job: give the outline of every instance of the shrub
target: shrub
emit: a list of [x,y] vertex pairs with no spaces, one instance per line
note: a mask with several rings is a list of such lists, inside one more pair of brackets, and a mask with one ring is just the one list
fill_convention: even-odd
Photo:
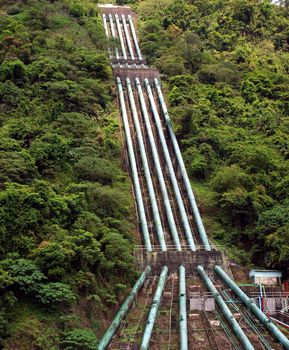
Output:
[[26,82],[27,80],[27,72],[26,68],[24,64],[20,59],[15,60],[3,61],[0,67],[0,81],[5,82],[3,81],[9,80],[13,81],[16,85],[20,85]]
[[105,159],[100,158],[93,156],[87,156],[83,157],[76,163],[75,168],[76,173],[79,179],[83,180],[92,181],[96,181],[101,183],[105,185],[110,185],[114,182],[117,177],[119,170],[109,161]]
[[36,297],[44,304],[46,304],[51,306],[62,303],[69,304],[76,302],[76,297],[70,286],[64,283],[58,282],[50,282],[46,284],[41,284],[39,285]]
[[74,329],[70,331],[69,331],[64,334],[64,337],[60,344],[62,350],[95,350],[97,347],[97,339],[93,332],[88,330],[82,329]]
[[44,275],[34,263],[28,260],[24,259],[20,259],[10,266],[11,274],[14,278],[15,283],[20,289],[26,293],[37,292],[39,287],[39,283],[44,281],[47,279]]

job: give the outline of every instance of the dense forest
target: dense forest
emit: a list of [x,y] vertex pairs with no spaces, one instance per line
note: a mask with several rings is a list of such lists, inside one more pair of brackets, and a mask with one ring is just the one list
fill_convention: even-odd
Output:
[[[102,320],[118,302],[135,276],[132,251],[136,240],[134,211],[130,183],[122,163],[122,148],[112,75],[107,52],[107,44],[97,10],[97,0],[2,0],[0,10],[0,239],[0,349],[86,350],[95,349]],[[289,2],[284,0],[277,6],[266,0],[147,0],[139,1],[117,0],[117,5],[130,4],[137,11],[142,50],[148,62],[160,69],[172,118],[207,228],[215,244],[225,246],[231,257],[241,264],[253,263],[288,270],[289,257]]]
[[176,0],[145,0],[133,5],[138,12],[142,49],[150,64],[156,65],[163,74],[171,115],[182,147],[188,170],[202,210],[207,227],[216,244],[224,246],[238,262],[247,264],[253,263],[289,271],[289,102],[289,1],[282,1],[277,6],[266,0],[196,0],[192,1]]
[[134,213],[130,185],[127,175],[122,171],[122,146],[120,140],[117,109],[114,103],[113,81],[101,19],[98,15],[96,3],[92,1],[62,1],[29,0],[20,2],[8,1],[1,5],[0,44],[1,67],[0,72],[0,187],[0,294],[0,348],[28,350],[35,349],[96,349],[96,335],[101,325],[100,315],[118,304],[118,300],[134,276],[132,255],[134,236]]

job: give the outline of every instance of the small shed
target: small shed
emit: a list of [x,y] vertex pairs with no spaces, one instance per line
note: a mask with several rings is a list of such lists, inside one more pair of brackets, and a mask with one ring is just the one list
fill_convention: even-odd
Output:
[[265,270],[254,269],[250,270],[249,275],[251,281],[256,284],[271,285],[279,285],[281,284],[282,272],[277,270]]

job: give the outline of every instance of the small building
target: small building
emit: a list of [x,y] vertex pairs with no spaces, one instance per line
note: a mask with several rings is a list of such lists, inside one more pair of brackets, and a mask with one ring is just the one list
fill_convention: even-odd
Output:
[[266,270],[252,269],[249,274],[250,280],[255,284],[261,284],[269,286],[278,285],[282,284],[281,283],[282,273],[281,271],[273,270]]

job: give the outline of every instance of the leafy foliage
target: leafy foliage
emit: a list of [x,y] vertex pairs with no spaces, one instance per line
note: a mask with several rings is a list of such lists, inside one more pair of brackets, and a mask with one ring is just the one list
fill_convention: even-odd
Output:
[[[130,184],[122,170],[118,123],[113,102],[114,95],[111,69],[107,53],[107,44],[96,2],[92,0],[20,1],[5,1],[1,5],[0,64],[0,226],[0,339],[4,339],[0,347],[28,349],[87,349],[96,348],[95,325],[96,315],[106,310],[120,295],[118,286],[128,284],[134,276],[132,253],[133,206],[130,197]],[[74,322],[62,323],[62,317],[76,317]],[[84,323],[87,330],[81,331]]]
[[97,345],[97,341],[95,336],[91,331],[80,329],[75,329],[71,331],[70,331],[65,334],[64,338],[61,343],[61,349],[66,350],[93,350],[95,349]]
[[240,250],[239,259],[247,263],[252,257],[255,263],[282,268],[289,273],[288,234],[288,221],[275,221],[283,207],[289,209],[286,200],[288,196],[288,81],[289,48],[288,33],[289,29],[288,2],[281,2],[277,5],[268,0],[248,0],[236,1],[208,0],[204,1],[168,0],[154,4],[149,0],[145,0],[136,5],[140,16],[140,32],[143,50],[151,64],[155,64],[164,75],[174,125],[180,139],[188,171],[196,181],[202,181],[209,194],[213,192],[213,203],[205,203],[204,215],[213,236],[222,244],[238,246]]

